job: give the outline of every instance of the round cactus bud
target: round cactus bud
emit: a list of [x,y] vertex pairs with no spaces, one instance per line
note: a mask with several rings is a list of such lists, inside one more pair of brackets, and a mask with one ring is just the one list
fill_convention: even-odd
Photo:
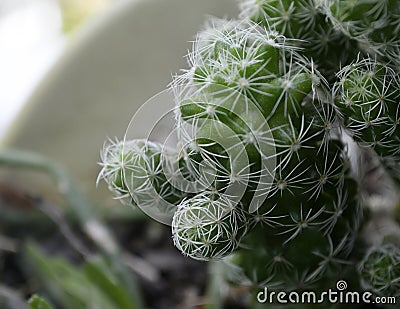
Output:
[[[223,97],[232,96],[243,96],[250,99],[259,92],[258,88],[272,79],[280,72],[280,48],[284,47],[289,50],[284,38],[275,32],[269,31],[253,23],[213,19],[210,25],[199,34],[194,44],[193,51],[188,55],[190,70],[175,78],[173,85],[179,85],[184,88],[196,86],[199,92],[205,91],[214,95]],[[258,102],[254,99],[253,104]]]
[[182,253],[195,259],[204,260],[208,260],[214,258],[221,258],[229,254],[237,248],[243,235],[246,233],[246,217],[241,205],[233,201],[229,197],[212,192],[203,192],[191,198],[182,201],[173,217],[172,228],[172,232],[174,244]]
[[400,249],[394,245],[390,244],[386,244],[379,247],[370,249],[359,266],[359,271],[361,278],[361,283],[363,288],[379,296],[392,297],[400,297]]
[[172,186],[168,179],[169,175],[174,171],[168,170],[169,165],[164,162],[171,159],[163,145],[145,140],[138,139],[127,141],[113,142],[105,145],[101,154],[102,160],[102,169],[99,175],[99,179],[104,179],[108,185],[110,191],[123,203],[130,206],[138,206],[153,218],[165,223],[169,221],[176,208],[174,205],[179,203],[186,194]]
[[333,87],[334,101],[336,107],[345,127],[353,138],[361,144],[375,150],[395,179],[399,180],[398,167],[400,163],[399,139],[400,133],[400,107],[399,103],[400,97],[400,79],[398,74],[391,68],[371,59],[365,59],[346,66],[338,74],[338,80]]

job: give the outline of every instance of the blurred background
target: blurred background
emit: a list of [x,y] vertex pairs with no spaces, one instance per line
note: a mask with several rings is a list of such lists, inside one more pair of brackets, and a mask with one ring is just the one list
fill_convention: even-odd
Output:
[[[185,258],[173,247],[169,227],[147,219],[140,211],[124,207],[114,200],[103,183],[96,187],[96,180],[99,170],[100,150],[107,138],[122,137],[133,114],[146,100],[167,88],[172,76],[186,65],[185,55],[193,39],[208,15],[232,18],[237,14],[235,1],[229,0],[25,0],[0,0],[0,309],[50,308],[81,309],[178,308],[240,308],[240,300],[233,300],[219,279],[220,266],[198,262]],[[135,137],[143,137],[139,129]]]
[[0,48],[1,52],[0,65],[1,69],[0,76],[1,89],[0,98],[2,110],[0,121],[0,137],[4,135],[7,128],[39,81],[60,55],[68,37],[74,34],[86,19],[104,9],[110,4],[111,0],[89,0],[85,1],[69,0],[1,0],[0,5]]

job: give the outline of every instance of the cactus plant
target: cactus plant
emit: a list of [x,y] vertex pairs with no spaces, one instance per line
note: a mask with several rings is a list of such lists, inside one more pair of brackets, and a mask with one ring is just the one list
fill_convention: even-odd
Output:
[[[366,253],[361,272],[362,282],[372,282],[364,276],[376,255],[368,252],[365,245],[353,250],[363,221],[363,187],[358,178],[345,137],[345,131],[361,146],[373,149],[394,180],[400,180],[399,138],[400,84],[396,56],[399,46],[395,31],[399,28],[398,1],[328,1],[242,0],[240,20],[211,19],[199,33],[188,56],[189,68],[173,78],[170,87],[176,102],[175,117],[179,143],[175,152],[160,144],[145,140],[122,141],[105,145],[99,179],[104,178],[116,196],[131,205],[146,209],[153,208],[169,216],[174,244],[185,255],[201,260],[224,259],[240,270],[241,278],[258,288],[267,285],[296,289],[323,288],[354,273],[360,252]],[[381,270],[378,276],[385,275],[392,260],[385,257],[377,262]]]

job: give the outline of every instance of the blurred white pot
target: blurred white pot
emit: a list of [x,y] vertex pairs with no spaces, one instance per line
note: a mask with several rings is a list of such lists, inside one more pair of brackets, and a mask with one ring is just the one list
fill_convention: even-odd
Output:
[[[107,137],[122,136],[135,110],[151,96],[164,89],[171,79],[171,75],[186,67],[184,56],[192,44],[188,42],[193,39],[208,15],[234,18],[236,14],[236,2],[232,0],[138,0],[134,1],[118,1],[108,10],[90,21],[74,38],[61,58],[40,84],[1,142],[1,147],[22,149],[37,152],[63,165],[91,197],[99,201],[105,198],[111,201],[110,194],[96,190],[95,182],[98,171],[99,151]],[[18,173],[12,171],[12,181],[29,185],[30,189],[50,192],[49,183],[37,176],[29,180],[26,173]]]

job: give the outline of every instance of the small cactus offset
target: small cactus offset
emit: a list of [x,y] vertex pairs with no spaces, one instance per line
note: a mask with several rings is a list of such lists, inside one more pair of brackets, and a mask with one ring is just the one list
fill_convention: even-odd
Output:
[[377,295],[391,297],[400,297],[400,249],[392,244],[388,244],[375,248],[371,248],[362,261],[359,266],[359,271],[361,278],[363,287],[367,290],[373,292]]
[[246,215],[242,207],[235,205],[231,199],[223,196],[216,196],[216,194],[211,192],[204,192],[184,201],[179,205],[173,218],[172,227],[173,240],[176,247],[185,254],[195,259],[206,260],[210,258],[220,258],[225,256],[237,248],[243,235],[245,234],[247,229],[246,220]]
[[105,145],[102,154],[103,167],[98,179],[104,179],[108,185],[109,190],[125,205],[138,205],[143,210],[150,215],[156,212],[166,217],[160,220],[165,223],[168,217],[168,214],[175,211],[174,205],[180,201],[186,196],[186,192],[184,192],[171,185],[168,180],[173,174],[172,164],[169,162],[174,153],[167,149],[161,144],[147,141],[142,139],[137,140],[123,141],[112,141]]
[[292,290],[321,290],[331,287],[341,278],[354,282],[354,289],[369,288],[379,296],[397,292],[386,285],[388,280],[396,286],[400,281],[398,251],[388,245],[380,249],[369,250],[359,231],[364,223],[364,203],[368,195],[359,176],[354,157],[363,147],[373,150],[388,173],[385,177],[400,182],[400,87],[398,59],[399,1],[269,0],[240,0],[240,20],[210,19],[194,41],[192,51],[187,55],[189,68],[174,78],[169,87],[177,105],[174,110],[178,143],[175,150],[160,143],[144,140],[127,140],[108,143],[104,148],[99,179],[104,179],[115,196],[126,204],[139,207],[152,217],[172,226],[171,234],[175,246],[185,255],[198,260],[222,259],[241,273],[233,284],[249,283],[256,288],[270,286]]
[[367,147],[374,149],[376,153],[380,156],[384,164],[395,180],[400,181],[400,75],[391,68],[384,64],[371,59],[363,59],[345,67],[337,74],[338,79],[333,88],[335,104],[347,130],[356,141]]

